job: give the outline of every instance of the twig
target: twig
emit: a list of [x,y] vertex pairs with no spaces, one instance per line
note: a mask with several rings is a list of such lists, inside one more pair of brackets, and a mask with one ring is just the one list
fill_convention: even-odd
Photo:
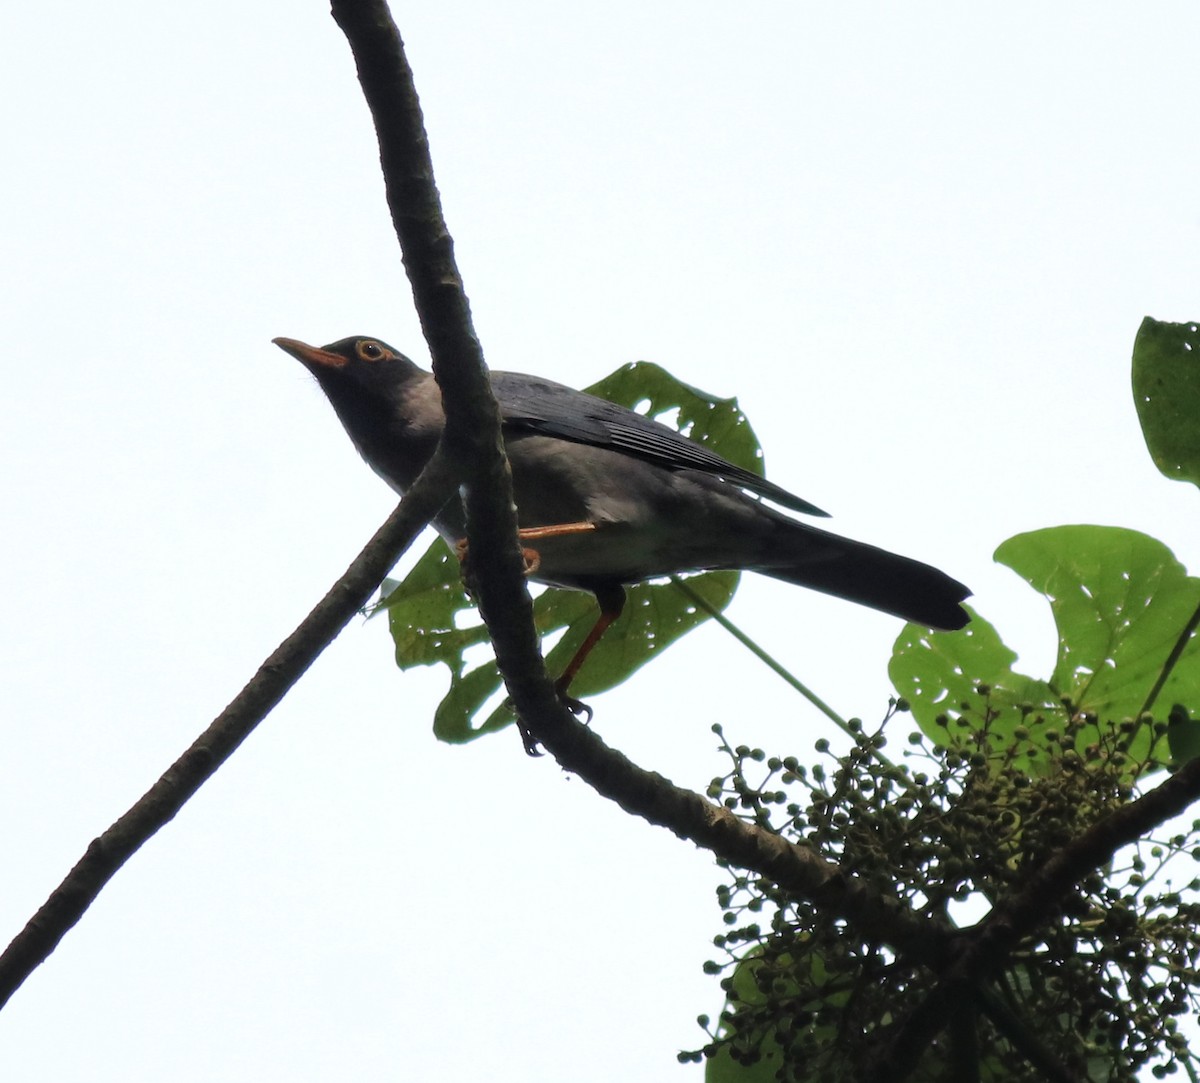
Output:
[[[848,736],[855,739],[858,735],[843,718],[772,656],[734,624],[719,610],[693,589],[679,576],[671,575],[671,581],[693,604],[702,609],[725,630],[825,715]],[[882,762],[888,762],[880,757]]]
[[1200,607],[1199,605],[1187,624],[1181,632],[1166,660],[1139,713],[1139,717],[1151,711],[1162,689],[1181,656],[1200,624]]
[[365,605],[381,580],[454,490],[454,478],[444,456],[438,453],[406,496],[342,576],[302,622],[263,663],[255,675],[204,732],[121,818],[91,843],[82,858],[0,956],[0,1006],[6,1003],[27,977],[51,953],[123,864],[182,808],[249,735],[356,613]]

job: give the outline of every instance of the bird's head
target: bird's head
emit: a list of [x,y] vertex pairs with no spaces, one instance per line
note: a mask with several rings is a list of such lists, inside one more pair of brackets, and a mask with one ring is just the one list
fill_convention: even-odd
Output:
[[276,337],[273,342],[304,365],[315,377],[337,412],[349,427],[352,417],[394,410],[413,382],[428,378],[429,374],[420,369],[411,359],[378,339],[356,335],[322,347],[315,347],[295,339]]
[[275,344],[305,365],[318,380],[328,395],[333,398],[335,388],[347,389],[356,386],[363,391],[389,397],[389,393],[416,377],[426,375],[409,358],[380,340],[356,335],[322,347],[315,347],[295,339],[279,337],[272,340]]
[[425,422],[435,427],[441,424],[440,398],[430,376],[406,356],[378,339],[358,336],[344,339],[322,347],[314,347],[298,340],[283,337],[275,338],[273,342],[304,365],[314,375],[359,451],[373,465],[397,430]]

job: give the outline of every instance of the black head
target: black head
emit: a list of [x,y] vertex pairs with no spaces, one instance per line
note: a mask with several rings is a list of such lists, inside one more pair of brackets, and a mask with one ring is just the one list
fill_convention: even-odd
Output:
[[356,335],[319,348],[291,338],[275,338],[273,342],[292,356],[301,361],[328,391],[328,383],[356,383],[366,388],[395,386],[424,373],[409,358],[378,339]]
[[[431,381],[431,377],[407,357],[378,339],[363,337],[352,337],[318,348],[290,338],[275,338],[274,343],[301,362],[315,377],[360,452],[373,464],[393,437],[396,426],[409,427],[422,419],[410,415],[419,410],[429,396],[414,393],[422,381]],[[433,421],[440,422],[440,399],[435,395],[430,401],[437,416]]]

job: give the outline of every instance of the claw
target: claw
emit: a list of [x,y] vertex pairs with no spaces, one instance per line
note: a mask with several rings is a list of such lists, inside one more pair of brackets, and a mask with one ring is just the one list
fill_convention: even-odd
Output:
[[569,695],[564,687],[560,686],[562,682],[556,682],[556,689],[560,702],[575,716],[583,716],[584,725],[590,725],[594,713],[592,708],[587,704]]
[[[590,725],[594,713],[592,708],[587,704],[567,694],[565,690],[556,681],[556,691],[560,701],[573,715],[578,716],[582,715],[584,725]],[[542,755],[538,740],[526,726],[521,718],[517,715],[516,722],[525,752],[528,756],[538,757]],[[512,711],[513,705],[510,697],[504,701],[503,707]]]
[[542,753],[539,748],[538,741],[531,732],[527,729],[522,721],[518,717],[517,724],[525,752],[528,756],[535,757],[541,757]]
[[564,704],[575,716],[584,715],[583,721],[584,725],[590,725],[594,713],[592,708],[587,704],[577,699],[565,695],[562,699]]

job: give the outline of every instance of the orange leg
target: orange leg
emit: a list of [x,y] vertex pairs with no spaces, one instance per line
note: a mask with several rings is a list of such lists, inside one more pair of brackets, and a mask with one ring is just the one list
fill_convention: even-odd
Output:
[[589,655],[612,624],[617,620],[623,609],[626,597],[624,589],[620,584],[608,584],[594,588],[594,592],[600,607],[599,617],[582,644],[555,683],[556,690],[563,701],[574,713],[586,712],[589,722],[593,711],[589,707],[568,695],[568,689]]
[[589,521],[577,522],[518,529],[518,537],[522,540],[531,540],[572,535],[591,532],[597,530],[597,525]]
[[[518,529],[518,538],[523,541],[573,535],[591,532],[597,529],[597,524],[590,522],[583,521],[571,523],[550,525]],[[525,574],[530,575],[536,572],[540,564],[540,554],[536,549],[522,547],[522,553],[525,563]],[[468,556],[468,540],[464,538],[455,543],[455,553],[461,564],[465,564]]]
[[[585,639],[555,684],[560,700],[575,714],[585,713],[589,722],[592,715],[592,708],[568,695],[568,689],[589,655],[609,628],[619,618],[625,603],[625,590],[619,583],[607,583],[594,587],[593,591],[600,606],[600,615]],[[583,521],[518,529],[518,537],[522,542],[587,533],[597,530],[597,524],[590,522]],[[522,547],[526,575],[535,574],[540,564],[540,555],[537,549]],[[518,721],[526,751],[531,755],[539,755],[536,742]],[[465,538],[455,544],[455,553],[461,563],[466,564],[468,557],[468,544]]]

